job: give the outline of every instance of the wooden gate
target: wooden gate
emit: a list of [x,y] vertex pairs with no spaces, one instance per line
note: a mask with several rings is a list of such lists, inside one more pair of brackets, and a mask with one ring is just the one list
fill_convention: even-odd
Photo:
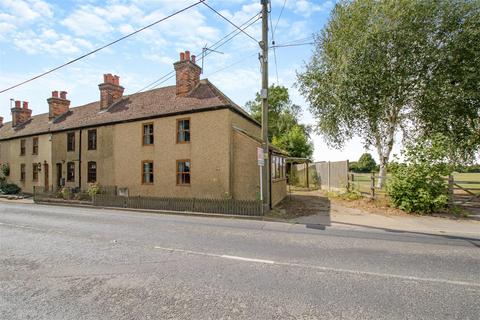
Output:
[[480,208],[480,188],[478,187],[479,183],[478,181],[464,181],[454,180],[453,176],[449,176],[448,181],[449,205],[460,206],[472,208]]

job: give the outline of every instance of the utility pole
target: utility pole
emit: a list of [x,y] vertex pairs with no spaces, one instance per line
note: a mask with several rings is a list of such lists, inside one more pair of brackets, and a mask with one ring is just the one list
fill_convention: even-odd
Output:
[[262,144],[264,156],[264,167],[262,171],[262,180],[263,188],[262,192],[263,198],[263,212],[265,213],[270,210],[270,168],[269,153],[268,130],[268,48],[269,44],[268,39],[268,4],[269,0],[261,0],[262,8],[262,41],[259,43],[262,50],[261,58],[262,82],[261,99],[262,97],[262,136],[263,144]]

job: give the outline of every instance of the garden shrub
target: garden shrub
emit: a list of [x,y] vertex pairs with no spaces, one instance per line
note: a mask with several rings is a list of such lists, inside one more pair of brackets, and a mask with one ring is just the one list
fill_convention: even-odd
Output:
[[8,177],[10,174],[10,168],[8,164],[9,163],[5,163],[0,166],[0,172],[2,173],[3,177]]
[[16,194],[20,193],[21,189],[20,187],[15,184],[11,183],[2,183],[0,186],[0,193],[8,195]]
[[61,197],[65,200],[70,200],[71,196],[70,188],[67,187],[63,187],[60,191],[60,193]]
[[448,204],[447,183],[446,178],[452,171],[452,167],[446,163],[448,149],[444,145],[442,138],[434,138],[429,142],[422,142],[414,146],[407,146],[404,153],[405,163],[395,163],[390,166],[390,170],[391,176],[388,181],[387,190],[392,205],[407,212],[412,213],[412,212],[426,214],[437,211],[443,208]]
[[87,194],[89,195],[92,200],[93,198],[93,197],[101,192],[101,189],[98,183],[91,183],[88,188],[87,190]]

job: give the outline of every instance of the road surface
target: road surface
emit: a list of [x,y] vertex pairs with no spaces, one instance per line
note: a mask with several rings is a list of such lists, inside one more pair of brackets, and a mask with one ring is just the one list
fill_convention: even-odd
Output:
[[183,216],[84,208],[0,203],[0,319],[476,319],[480,316],[480,239],[404,233],[396,233],[355,228],[331,228],[258,221]]

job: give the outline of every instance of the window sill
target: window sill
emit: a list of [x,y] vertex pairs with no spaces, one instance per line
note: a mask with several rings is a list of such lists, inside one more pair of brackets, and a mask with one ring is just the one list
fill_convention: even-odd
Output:
[[150,186],[155,184],[153,183],[141,183],[141,185],[143,185]]
[[176,184],[176,186],[181,187],[189,187],[192,185],[190,184]]
[[272,179],[272,182],[279,182],[287,180],[287,178],[279,178],[275,179]]

